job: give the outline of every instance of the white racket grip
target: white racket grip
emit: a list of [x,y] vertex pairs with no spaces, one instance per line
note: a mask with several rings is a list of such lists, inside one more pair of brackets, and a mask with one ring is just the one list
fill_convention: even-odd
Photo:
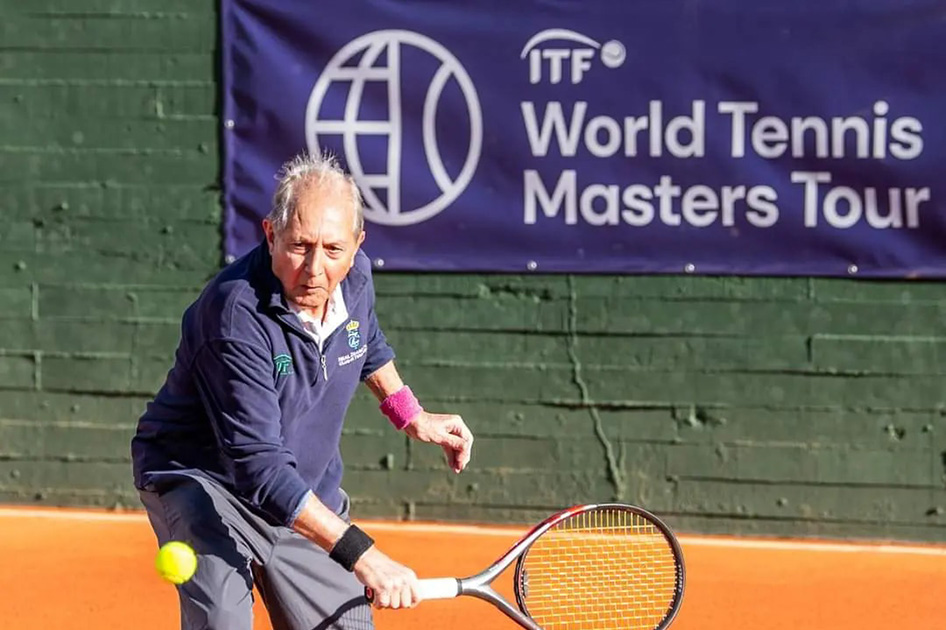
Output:
[[419,580],[419,586],[418,590],[420,595],[424,600],[435,599],[448,599],[458,597],[460,589],[460,582],[455,578],[433,578]]

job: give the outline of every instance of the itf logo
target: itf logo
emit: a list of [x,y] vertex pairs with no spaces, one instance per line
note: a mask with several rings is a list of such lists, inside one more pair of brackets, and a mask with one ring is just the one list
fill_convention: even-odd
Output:
[[[572,84],[579,84],[587,71],[591,68],[593,59],[598,55],[604,66],[613,69],[620,67],[626,61],[626,50],[623,44],[615,39],[602,44],[580,33],[566,29],[548,29],[535,34],[525,45],[519,57],[529,60],[529,76],[531,85],[542,82],[544,75],[551,84],[561,83],[566,76]],[[556,40],[566,42],[568,47],[539,47],[544,43]]]
[[382,225],[401,226],[419,223],[437,215],[463,192],[477,168],[482,142],[482,115],[475,87],[462,65],[446,48],[427,36],[404,30],[382,30],[365,34],[348,43],[332,57],[314,86],[306,109],[306,137],[310,152],[339,147],[365,198],[365,219]]

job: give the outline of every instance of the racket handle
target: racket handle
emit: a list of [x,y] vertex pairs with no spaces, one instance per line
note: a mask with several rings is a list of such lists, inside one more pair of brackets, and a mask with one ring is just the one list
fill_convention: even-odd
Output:
[[[419,580],[418,591],[422,599],[426,600],[431,599],[448,599],[457,597],[460,592],[460,581],[455,578],[434,578]],[[369,603],[373,603],[374,599],[374,591],[366,586],[364,590],[366,599]]]
[[424,600],[435,599],[448,599],[457,597],[460,593],[460,581],[455,578],[432,578],[419,580],[419,593]]

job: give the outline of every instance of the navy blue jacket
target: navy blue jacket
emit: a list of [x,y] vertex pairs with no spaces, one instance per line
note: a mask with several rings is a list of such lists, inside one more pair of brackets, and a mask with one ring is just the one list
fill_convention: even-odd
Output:
[[220,272],[185,312],[175,362],[157,396],[140,419],[131,447],[136,488],[159,491],[162,480],[172,480],[182,473],[209,475],[276,523],[289,526],[309,489],[332,510],[340,509],[343,466],[339,446],[344,416],[359,382],[395,357],[376,321],[370,262],[361,250],[341,287],[349,319],[323,342],[323,355],[284,301],[281,284],[271,271],[271,259],[265,242]]

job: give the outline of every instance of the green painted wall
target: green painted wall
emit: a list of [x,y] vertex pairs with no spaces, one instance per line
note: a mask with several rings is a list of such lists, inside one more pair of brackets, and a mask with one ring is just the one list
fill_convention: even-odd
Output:
[[[383,274],[377,278],[380,317],[399,353],[402,372],[430,409],[461,411],[478,436],[472,470],[458,477],[445,471],[437,451],[410,443],[387,427],[365,390],[356,398],[343,442],[358,515],[479,521],[528,521],[572,502],[620,499],[651,507],[683,531],[757,533],[946,540],[946,427],[943,386],[946,363],[943,288],[935,283],[805,279],[665,277],[599,277]],[[25,504],[137,506],[129,473],[128,442],[136,420],[169,366],[183,309],[220,264],[218,93],[215,71],[216,13],[212,0],[0,0],[0,416],[0,501]]]

